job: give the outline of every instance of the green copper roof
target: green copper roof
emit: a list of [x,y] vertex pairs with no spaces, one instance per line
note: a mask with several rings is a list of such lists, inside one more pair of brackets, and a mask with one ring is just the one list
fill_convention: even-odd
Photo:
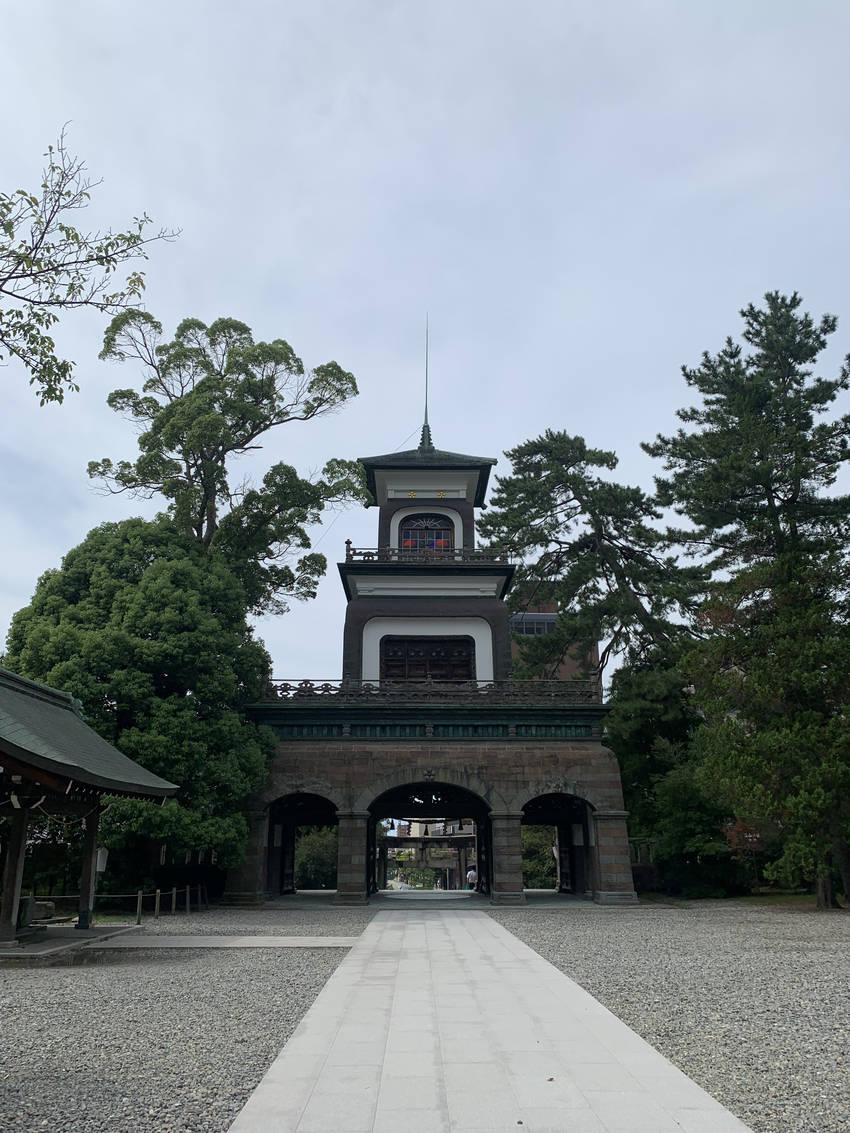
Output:
[[110,793],[148,797],[164,797],[174,794],[179,788],[142,767],[100,737],[82,718],[80,704],[69,694],[35,682],[0,668],[0,765],[4,754],[16,760],[65,779]]

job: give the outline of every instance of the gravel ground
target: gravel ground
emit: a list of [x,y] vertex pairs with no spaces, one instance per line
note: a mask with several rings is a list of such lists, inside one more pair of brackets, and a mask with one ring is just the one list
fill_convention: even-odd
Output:
[[[231,1122],[348,949],[255,949],[250,950],[109,952],[89,953],[84,964],[38,968],[0,968],[0,1129],[5,1133],[59,1133],[223,1133]],[[318,916],[315,910],[268,911],[226,910],[160,922],[162,931],[204,933],[358,935],[372,914],[368,909],[326,909]]]
[[632,908],[608,908],[579,904],[556,910],[541,908],[493,910],[491,916],[587,990],[758,1133],[845,1133],[850,1130],[850,912],[818,913],[741,903],[712,901],[676,906],[643,905]]
[[[850,1133],[850,913],[816,914],[730,902],[698,902],[678,907],[650,905],[611,909],[590,905],[492,910],[495,919],[572,977],[760,1133]],[[343,956],[345,949],[106,952],[90,953],[84,965],[0,969],[0,1130],[4,1133],[71,1133],[223,1133]],[[263,910],[230,909],[146,922],[147,933],[180,934],[358,935],[376,910],[305,901]]]
[[194,935],[343,936],[359,935],[377,911],[374,907],[356,907],[334,906],[326,897],[314,901],[306,900],[259,909],[241,908],[212,909],[198,913],[169,915],[156,920],[146,915],[143,920],[144,935]]

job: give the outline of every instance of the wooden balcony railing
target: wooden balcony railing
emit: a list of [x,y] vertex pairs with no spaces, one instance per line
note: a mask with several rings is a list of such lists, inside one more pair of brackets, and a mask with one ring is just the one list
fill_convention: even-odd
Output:
[[355,548],[350,540],[346,540],[345,562],[416,564],[426,564],[491,563],[506,563],[510,562],[508,553],[505,549],[485,548],[421,549],[405,549],[393,547],[371,548]]
[[367,681],[353,679],[329,680],[296,679],[292,680],[270,680],[262,699],[266,701],[361,701],[383,702],[460,701],[494,704],[545,704],[555,707],[559,704],[597,704],[601,699],[601,686],[597,680],[523,680],[461,681],[418,680],[396,681],[387,680]]

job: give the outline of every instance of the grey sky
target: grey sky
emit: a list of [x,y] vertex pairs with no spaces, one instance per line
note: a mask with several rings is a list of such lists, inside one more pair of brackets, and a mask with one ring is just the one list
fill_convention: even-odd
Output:
[[[438,447],[493,456],[548,427],[564,428],[620,455],[619,479],[649,485],[653,466],[637,443],[673,426],[673,411],[689,399],[678,369],[738,330],[738,308],[772,288],[800,291],[813,314],[835,311],[841,322],[823,369],[831,377],[850,346],[850,297],[847,292],[850,143],[848,129],[850,7],[841,2],[662,2],[554,3],[444,2],[174,3],[30,3],[7,7],[0,55],[7,101],[0,160],[0,187],[37,186],[42,152],[69,120],[69,145],[104,182],[80,224],[121,223],[142,210],[183,236],[151,252],[146,305],[172,331],[182,317],[237,316],[263,338],[285,337],[309,366],[334,358],[357,376],[362,396],[334,417],[273,433],[254,470],[283,458],[305,472],[334,455],[352,457],[397,449],[421,421],[424,317],[431,312],[432,431]],[[14,364],[0,371],[0,469],[3,477],[0,633],[31,594],[37,577],[98,523],[156,510],[123,497],[98,496],[84,473],[88,459],[133,455],[134,434],[104,403],[109,389],[133,384],[134,371],[97,361],[105,320],[87,314],[67,316],[56,338],[77,364],[81,393],[43,410]],[[338,676],[344,599],[333,565],[316,601],[260,625],[278,676]],[[353,508],[322,535],[319,549],[338,560],[347,536],[366,547],[375,540],[375,513]]]

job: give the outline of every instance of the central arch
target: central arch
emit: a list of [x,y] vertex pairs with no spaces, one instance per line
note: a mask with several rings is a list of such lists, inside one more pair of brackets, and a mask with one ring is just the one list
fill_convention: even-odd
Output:
[[367,892],[372,893],[386,886],[387,854],[392,847],[393,837],[378,846],[378,825],[385,819],[439,822],[443,825],[433,827],[426,843],[422,837],[411,838],[411,845],[417,843],[417,852],[424,864],[427,851],[445,851],[451,864],[446,864],[447,887],[463,888],[470,865],[476,869],[475,888],[482,893],[490,893],[492,877],[492,846],[489,805],[481,796],[468,788],[452,782],[428,779],[405,782],[388,788],[376,796],[368,807],[367,868]]

